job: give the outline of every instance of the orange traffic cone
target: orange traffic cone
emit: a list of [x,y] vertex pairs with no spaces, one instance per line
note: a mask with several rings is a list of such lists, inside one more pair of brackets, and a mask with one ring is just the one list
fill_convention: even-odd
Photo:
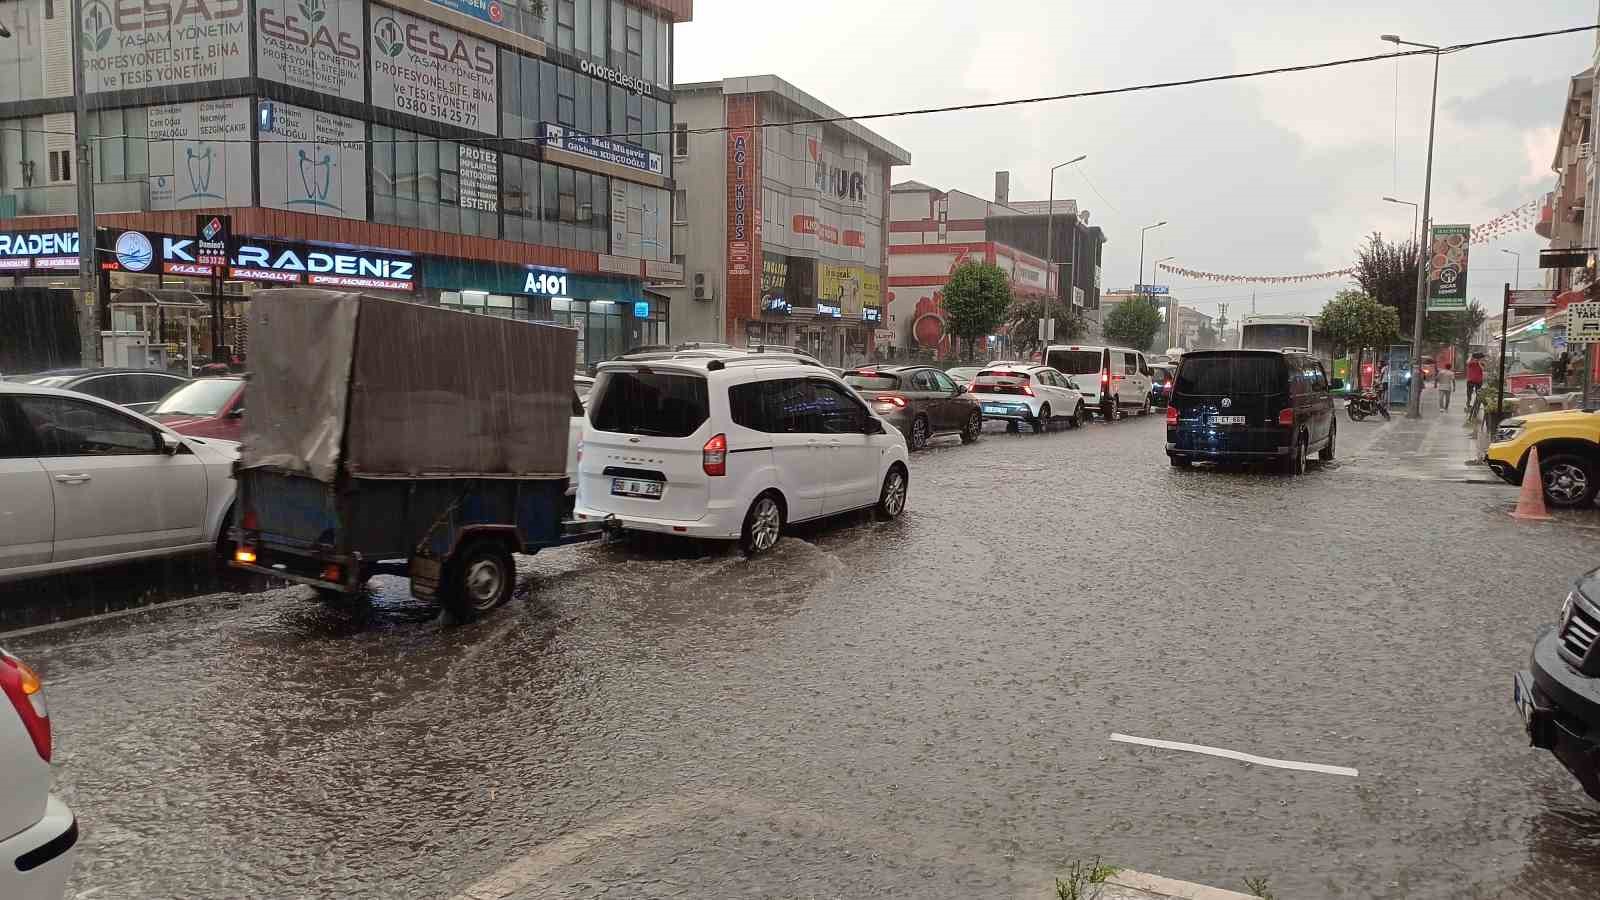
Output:
[[1552,518],[1548,513],[1544,502],[1541,470],[1539,464],[1537,447],[1534,447],[1530,452],[1516,509],[1510,514],[1513,518],[1526,521],[1546,521]]

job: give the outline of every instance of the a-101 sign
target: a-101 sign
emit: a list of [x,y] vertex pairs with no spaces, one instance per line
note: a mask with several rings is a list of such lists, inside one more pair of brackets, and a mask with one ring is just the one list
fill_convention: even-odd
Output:
[[556,297],[567,295],[568,290],[568,281],[567,276],[548,273],[541,273],[529,272],[526,277],[523,293]]

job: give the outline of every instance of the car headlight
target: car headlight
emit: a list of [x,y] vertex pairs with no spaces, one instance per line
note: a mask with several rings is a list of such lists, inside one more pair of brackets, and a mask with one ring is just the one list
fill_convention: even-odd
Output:
[[1512,441],[1516,438],[1523,428],[1522,422],[1516,423],[1502,423],[1500,427],[1496,430],[1493,440],[1494,443],[1500,443]]

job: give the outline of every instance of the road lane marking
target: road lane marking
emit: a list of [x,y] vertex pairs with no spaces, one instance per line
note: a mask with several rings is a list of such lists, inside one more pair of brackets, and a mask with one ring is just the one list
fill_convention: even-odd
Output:
[[1114,733],[1110,735],[1110,741],[1146,746],[1155,748],[1196,753],[1278,768],[1352,777],[1358,776],[1358,770],[1353,768],[1264,757],[1226,749],[1187,743],[1138,737]]

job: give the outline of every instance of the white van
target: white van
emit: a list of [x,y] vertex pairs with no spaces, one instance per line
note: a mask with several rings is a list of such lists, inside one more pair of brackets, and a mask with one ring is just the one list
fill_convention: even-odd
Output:
[[1044,364],[1069,376],[1083,396],[1085,403],[1107,421],[1113,421],[1131,410],[1146,416],[1151,410],[1152,369],[1144,354],[1127,348],[1083,345],[1053,345],[1046,348]]
[[588,418],[579,455],[575,514],[580,520],[614,516],[623,528],[705,539],[738,541],[749,556],[771,550],[788,524],[863,509],[875,509],[882,518],[896,518],[905,507],[909,480],[907,444],[900,431],[880,418],[837,376],[811,359],[793,354],[732,351],[600,364],[588,405]]

